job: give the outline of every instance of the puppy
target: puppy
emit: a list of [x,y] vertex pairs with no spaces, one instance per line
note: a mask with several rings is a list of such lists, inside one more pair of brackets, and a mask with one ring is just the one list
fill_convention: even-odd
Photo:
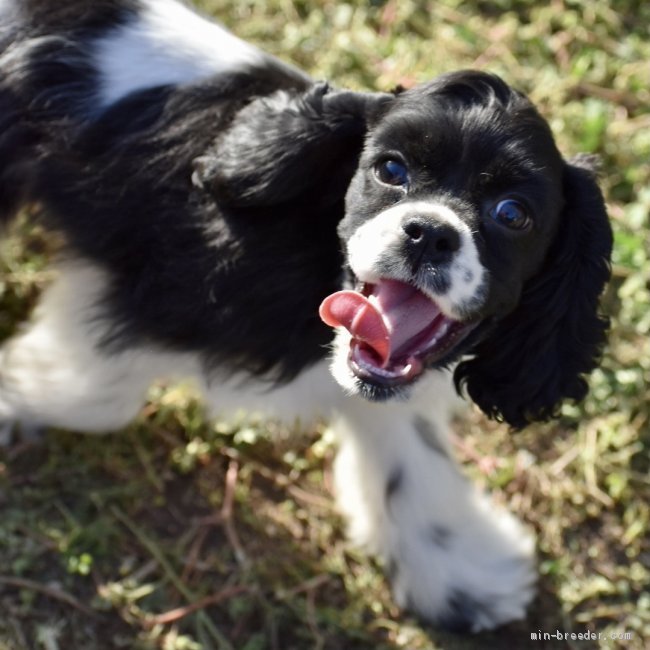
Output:
[[534,591],[533,541],[518,523],[470,486],[454,463],[446,433],[457,387],[489,415],[517,428],[552,417],[563,399],[581,400],[605,339],[606,321],[598,315],[598,298],[609,276],[610,226],[589,158],[563,160],[544,121],[528,100],[492,74],[468,71],[452,73],[398,94],[361,93],[335,89],[252,47],[173,0],[0,0],[0,214],[6,222],[24,204],[37,205],[40,222],[64,237],[66,248],[57,279],[44,294],[31,323],[2,347],[0,362],[0,416],[8,427],[14,422],[101,432],[120,428],[138,413],[148,386],[156,378],[195,377],[201,382],[209,408],[220,415],[241,407],[276,417],[329,417],[341,443],[335,470],[337,494],[353,539],[383,559],[397,602],[434,624],[476,632],[523,616]]

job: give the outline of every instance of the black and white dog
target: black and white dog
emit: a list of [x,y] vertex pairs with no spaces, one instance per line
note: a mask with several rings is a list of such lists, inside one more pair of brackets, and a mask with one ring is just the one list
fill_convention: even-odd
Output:
[[37,205],[41,222],[64,237],[67,247],[56,280],[43,296],[32,323],[4,345],[0,359],[0,417],[6,422],[46,424],[86,431],[119,429],[137,414],[148,385],[156,378],[196,376],[214,413],[243,408],[272,416],[329,417],[342,445],[336,466],[336,491],[353,539],[383,558],[398,602],[432,622],[477,632],[523,616],[535,588],[533,541],[520,525],[469,485],[454,463],[446,436],[455,397],[452,378],[484,412],[518,427],[552,417],[563,399],[581,399],[605,338],[606,322],[598,314],[598,297],[608,279],[611,231],[589,159],[562,160],[546,123],[526,98],[492,75],[468,71],[449,74],[410,90],[388,94],[336,90],[261,52],[174,0],[0,0],[0,216],[6,221],[24,204]]

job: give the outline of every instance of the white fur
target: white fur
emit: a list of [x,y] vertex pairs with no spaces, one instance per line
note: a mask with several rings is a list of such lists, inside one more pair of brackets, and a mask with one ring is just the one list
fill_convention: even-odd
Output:
[[15,0],[0,0],[0,34],[2,34],[3,28],[9,24],[9,20],[14,18],[17,13],[17,5]]
[[134,21],[118,28],[95,42],[95,64],[101,76],[100,103],[105,106],[136,90],[166,84],[186,84],[219,73],[227,72],[246,65],[259,63],[265,56],[260,50],[236,37],[221,26],[203,18],[176,0],[146,0],[143,9]]
[[18,421],[30,425],[49,425],[91,432],[105,432],[120,428],[133,419],[142,405],[148,388],[154,380],[193,380],[204,393],[210,411],[215,415],[229,417],[244,409],[249,414],[301,422],[305,425],[330,414],[341,394],[324,361],[305,371],[291,384],[274,387],[271,383],[231,374],[206,378],[199,355],[169,352],[152,346],[112,354],[98,346],[106,329],[106,322],[98,318],[97,299],[105,290],[108,278],[100,268],[87,262],[77,261],[62,265],[54,282],[46,291],[29,326],[0,349],[0,418],[6,422]]
[[[29,69],[29,59],[37,49],[47,45],[56,43],[63,44],[64,40],[60,36],[52,35],[47,35],[17,41],[9,45],[4,51],[0,53],[0,69],[3,75],[9,76],[11,75],[22,76]],[[6,20],[8,25],[10,19],[14,20],[14,16],[10,15],[10,17],[0,16],[0,36],[2,36],[2,27],[1,23]]]
[[207,380],[201,377],[201,387],[211,414],[215,416],[228,418],[241,411],[245,411],[248,415],[282,420],[291,424],[296,423],[306,427],[321,419],[329,417],[342,400],[341,390],[332,377],[325,361],[321,361],[303,372],[290,383],[277,386],[258,380],[253,380],[243,375],[230,376],[226,374],[215,379]]
[[[409,404],[371,404],[353,398],[332,424],[342,443],[335,467],[335,482],[339,506],[348,520],[350,538],[382,557],[393,574],[393,591],[398,604],[409,607],[430,620],[440,621],[453,615],[453,599],[467,597],[474,608],[474,616],[470,626],[473,631],[492,628],[506,621],[523,617],[534,592],[535,572],[532,538],[510,514],[498,508],[467,481],[451,458],[447,436],[447,412],[443,400],[435,398],[426,410],[444,454],[431,448],[416,431],[413,422],[419,407]],[[393,494],[387,497],[387,482],[399,473],[400,481]],[[435,533],[447,535],[440,543],[436,543]],[[428,388],[429,401],[437,394]],[[439,374],[437,380],[439,384],[446,379]]]
[[383,211],[359,227],[347,241],[347,255],[350,267],[357,278],[362,281],[374,284],[380,279],[377,268],[384,255],[403,240],[404,234],[401,225],[406,212],[401,203]]
[[16,0],[0,0],[0,16],[4,16],[11,15],[15,13],[17,9],[17,5]]
[[402,225],[408,215],[426,216],[446,222],[453,226],[460,235],[461,243],[459,251],[454,255],[450,270],[451,287],[448,293],[430,296],[448,317],[459,319],[468,307],[482,298],[481,293],[485,283],[486,271],[480,261],[478,252],[469,227],[448,207],[440,204],[418,201],[400,203],[385,210],[359,227],[348,241],[348,259],[352,270],[356,277],[364,282],[375,283],[379,280],[379,269],[386,266],[384,262],[393,260],[397,279],[410,280],[411,271],[397,266],[394,260],[396,251],[400,249],[405,236]]
[[145,349],[109,355],[97,349],[105,324],[97,320],[95,302],[106,284],[106,275],[99,268],[80,262],[63,265],[53,285],[47,290],[26,329],[4,345],[0,352],[0,418],[33,425],[49,425],[92,432],[112,431],[125,425],[138,413],[150,383],[162,373],[174,369],[177,377],[194,373],[195,361],[188,356],[167,354]]
[[342,327],[337,328],[330,358],[330,371],[332,376],[348,395],[352,396],[358,394],[358,381],[351,369],[348,363],[348,358],[352,337],[348,331]]

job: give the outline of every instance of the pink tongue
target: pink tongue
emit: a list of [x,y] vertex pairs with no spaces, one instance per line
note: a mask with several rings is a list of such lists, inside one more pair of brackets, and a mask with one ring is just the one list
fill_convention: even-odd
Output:
[[355,339],[362,341],[369,345],[380,358],[382,366],[386,364],[390,356],[390,333],[380,313],[374,305],[362,294],[349,290],[335,293],[329,296],[322,302],[319,312],[322,320],[327,324],[333,327],[343,326],[350,332]]
[[440,313],[435,304],[415,288],[400,282],[384,279],[374,286],[371,296],[367,297],[357,292],[348,290],[337,292],[327,297],[320,306],[320,316],[325,323],[333,327],[344,326],[356,340],[363,342],[374,350],[383,366],[387,365],[392,355],[402,346],[430,325]]

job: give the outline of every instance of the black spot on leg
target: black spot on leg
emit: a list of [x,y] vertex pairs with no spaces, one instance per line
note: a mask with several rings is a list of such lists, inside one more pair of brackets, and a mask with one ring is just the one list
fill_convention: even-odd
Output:
[[491,607],[486,603],[477,600],[465,592],[460,590],[455,590],[451,594],[447,602],[447,613],[441,617],[439,624],[446,629],[458,633],[464,633],[471,632],[474,625],[479,618],[483,620],[492,618],[493,615]]
[[386,563],[385,572],[387,577],[390,584],[394,584],[398,576],[399,571],[399,567],[397,562],[393,556],[389,556]]
[[437,524],[432,524],[428,531],[428,538],[438,547],[443,550],[447,550],[450,545],[452,537],[452,533],[450,529],[444,526]]
[[435,452],[447,459],[449,459],[449,455],[447,450],[441,442],[437,432],[431,422],[420,416],[416,416],[413,421],[413,424],[422,441],[426,445]]
[[396,466],[390,473],[386,484],[385,493],[385,500],[387,509],[390,509],[390,503],[392,499],[399,490],[403,482],[403,468],[400,466]]

